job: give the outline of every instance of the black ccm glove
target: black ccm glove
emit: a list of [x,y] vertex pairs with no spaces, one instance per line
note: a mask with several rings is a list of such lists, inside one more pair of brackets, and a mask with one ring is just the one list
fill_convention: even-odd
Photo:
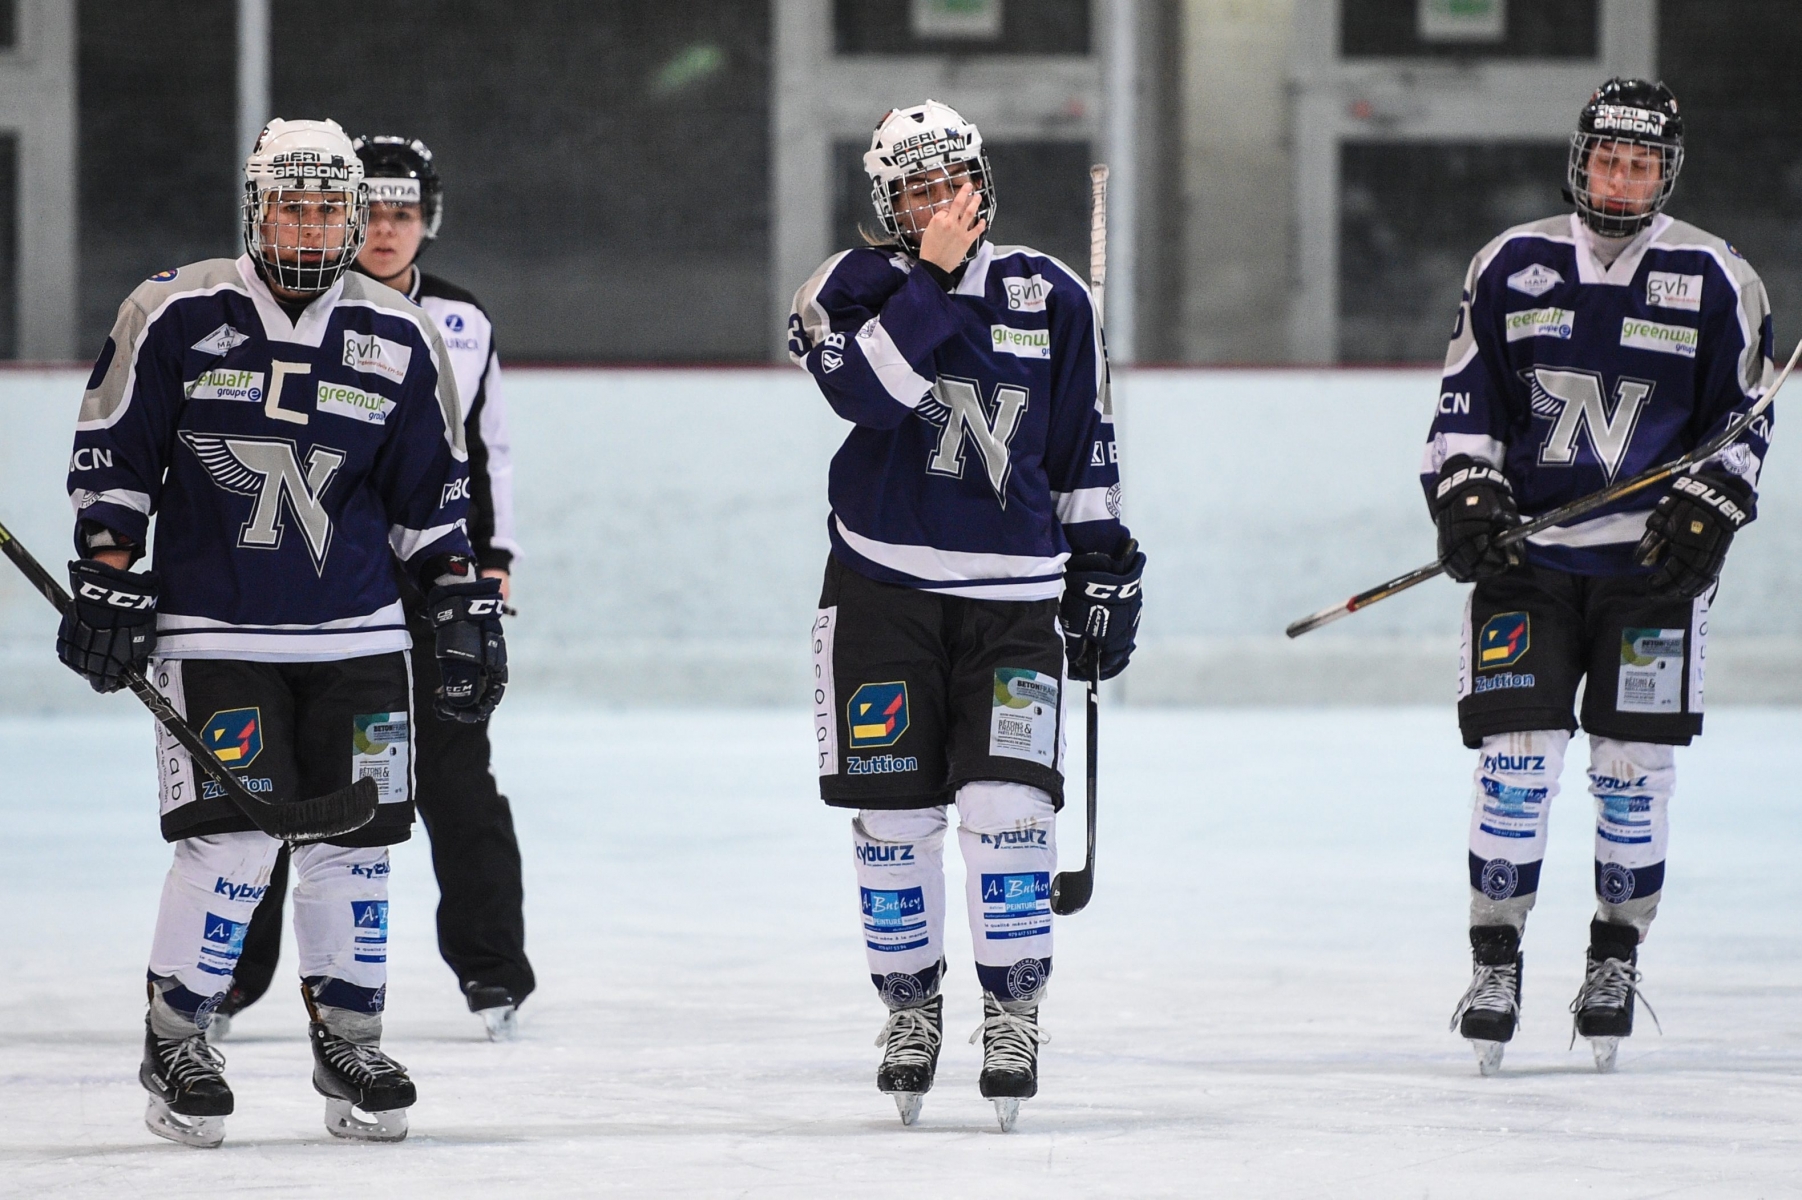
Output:
[[88,558],[69,563],[72,604],[63,616],[57,635],[57,656],[68,667],[85,678],[96,692],[109,693],[124,687],[124,672],[128,669],[143,672],[156,644],[156,608],[159,580],[155,572],[131,573]]
[[1116,556],[1094,553],[1075,555],[1067,562],[1060,611],[1071,677],[1093,680],[1098,655],[1101,679],[1112,679],[1125,669],[1133,653],[1142,604],[1141,578],[1146,559],[1135,540],[1129,539]]
[[1494,538],[1521,522],[1510,484],[1500,470],[1466,455],[1455,455],[1447,459],[1438,476],[1430,509],[1437,525],[1439,562],[1449,577],[1462,583],[1500,574],[1522,561],[1519,545],[1497,546]]
[[1653,594],[1678,598],[1694,598],[1709,589],[1718,578],[1734,534],[1756,516],[1753,488],[1739,476],[1723,472],[1705,471],[1677,478],[1646,521],[1646,532],[1635,550],[1635,562],[1657,568],[1648,581]]
[[465,561],[461,571],[443,576],[427,595],[426,613],[436,630],[435,650],[442,681],[433,698],[434,712],[442,719],[474,724],[487,719],[502,698],[508,677],[505,642],[501,624],[503,602],[499,580],[481,577],[465,582],[445,582],[470,569]]

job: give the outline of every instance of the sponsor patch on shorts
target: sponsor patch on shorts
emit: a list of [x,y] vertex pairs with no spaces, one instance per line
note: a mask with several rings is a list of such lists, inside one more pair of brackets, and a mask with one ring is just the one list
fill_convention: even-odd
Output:
[[1477,669],[1481,671],[1514,666],[1530,649],[1530,620],[1528,612],[1517,611],[1492,615],[1482,626],[1477,641]]
[[902,681],[863,684],[847,703],[847,724],[850,732],[849,749],[885,748],[895,745],[905,733],[909,725],[909,710],[906,684]]
[[1477,676],[1473,682],[1473,694],[1479,694],[1499,690],[1530,688],[1536,686],[1536,676],[1532,673],[1520,673],[1503,671],[1491,676]]
[[1682,683],[1687,631],[1682,629],[1623,628],[1622,633],[1621,656],[1617,686],[1616,711],[1640,713],[1682,713]]
[[993,756],[1016,758],[1055,768],[1059,710],[1060,681],[1056,677],[1025,668],[996,668],[994,672],[989,753]]
[[242,769],[253,763],[264,747],[259,707],[216,711],[200,729],[200,736],[219,762],[233,769]]
[[353,719],[352,779],[372,778],[376,781],[380,803],[400,802],[408,798],[410,756],[408,752],[410,732],[408,714],[404,712],[357,714]]

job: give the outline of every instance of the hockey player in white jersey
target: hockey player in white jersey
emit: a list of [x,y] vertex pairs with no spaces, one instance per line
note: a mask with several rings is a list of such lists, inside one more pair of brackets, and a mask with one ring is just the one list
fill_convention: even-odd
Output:
[[[332,121],[272,121],[244,167],[244,255],[160,272],[131,293],[97,361],[82,402],[68,484],[77,519],[70,606],[58,634],[59,657],[102,692],[119,688],[125,667],[143,670],[249,791],[313,796],[373,777],[381,798],[374,821],[348,835],[294,849],[296,938],[317,1090],[327,1098],[326,1127],[337,1137],[398,1141],[417,1092],[405,1069],[379,1047],[386,990],[388,845],[406,839],[412,821],[409,634],[390,564],[396,557],[431,599],[433,646],[446,682],[427,702],[447,718],[485,715],[500,698],[506,677],[499,585],[477,578],[466,533],[466,459],[454,380],[435,327],[401,295],[349,270],[367,228],[367,184],[348,136]],[[235,1100],[205,1029],[231,982],[246,928],[282,844],[253,827],[167,733],[158,735],[161,832],[174,846],[151,949],[141,1082],[150,1094],[146,1123],[156,1135],[200,1148],[220,1145]],[[155,515],[154,572],[127,569],[146,554]]]
[[[495,786],[487,721],[451,722],[427,720],[415,728],[415,802],[431,842],[434,869],[441,895],[436,925],[441,953],[458,978],[461,992],[494,1041],[510,1039],[516,1030],[517,1007],[535,989],[535,976],[526,955],[521,862],[508,799]],[[378,134],[354,140],[371,192],[370,229],[354,268],[407,296],[428,314],[445,344],[461,402],[468,459],[469,537],[480,573],[509,591],[511,563],[520,550],[514,533],[511,450],[493,325],[484,307],[466,290],[420,269],[416,261],[438,236],[444,209],[443,184],[430,149],[417,138]],[[287,866],[285,852],[272,874],[270,888],[250,923],[232,987],[214,1019],[214,1038],[222,1037],[232,1017],[264,993],[277,967]],[[402,571],[397,577],[416,644],[431,634],[421,595]],[[413,656],[414,694],[429,697],[439,685],[437,662],[430,655]]]
[[1467,605],[1458,720],[1466,745],[1479,751],[1468,853],[1473,980],[1452,1021],[1474,1046],[1484,1075],[1497,1069],[1520,1016],[1523,929],[1536,896],[1549,816],[1569,740],[1580,724],[1574,698],[1583,681],[1580,725],[1590,737],[1589,789],[1596,803],[1594,874],[1596,901],[1584,982],[1569,1007],[1601,1070],[1612,1070],[1620,1041],[1632,1033],[1640,978],[1638,954],[1661,901],[1676,747],[1701,734],[1707,618],[1729,544],[1755,513],[1755,491],[1772,426],[1769,415],[1661,495],[1640,494],[1506,548],[1493,540],[1509,527],[1679,456],[1739,417],[1771,385],[1771,322],[1764,286],[1747,261],[1726,241],[1661,213],[1684,159],[1682,120],[1670,89],[1647,81],[1611,79],[1588,100],[1571,141],[1566,180],[1577,211],[1510,229],[1484,247],[1469,268],[1421,473],[1447,574],[1475,584]]
[[949,107],[931,100],[884,116],[863,159],[884,236],[829,258],[795,295],[789,352],[852,429],[831,464],[830,555],[814,631],[815,723],[821,794],[827,804],[856,810],[852,830],[869,974],[889,1012],[877,1082],[911,1124],[934,1080],[942,1036],[944,882],[941,852],[952,802],[968,876],[967,907],[983,1001],[981,1089],[1007,1130],[1038,1086],[1039,1007],[1052,971],[1050,881],[1056,864],[1055,815],[1063,803],[1063,719],[1067,679],[1110,678],[1124,669],[1133,649],[1144,557],[1120,520],[1118,460],[1099,325],[1087,287],[1059,261],[1023,246],[997,246],[983,238],[997,210],[994,182],[978,130]]

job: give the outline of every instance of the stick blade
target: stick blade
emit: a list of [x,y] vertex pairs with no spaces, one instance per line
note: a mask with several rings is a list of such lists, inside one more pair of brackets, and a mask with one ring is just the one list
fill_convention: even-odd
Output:
[[1093,894],[1093,871],[1085,868],[1081,870],[1059,873],[1053,878],[1051,890],[1051,908],[1054,914],[1062,916],[1072,915],[1085,908]]
[[350,833],[368,824],[374,818],[379,800],[379,791],[374,778],[365,777],[342,789],[309,799],[274,805],[268,815],[266,832],[292,842],[314,842]]

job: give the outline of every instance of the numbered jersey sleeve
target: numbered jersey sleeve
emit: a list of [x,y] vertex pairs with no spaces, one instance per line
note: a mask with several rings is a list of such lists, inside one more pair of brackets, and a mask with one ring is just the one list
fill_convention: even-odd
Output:
[[[171,290],[164,281],[146,281],[121,306],[112,329],[95,362],[82,399],[67,485],[76,517],[76,553],[87,553],[82,529],[84,522],[111,531],[118,541],[140,549],[145,546],[150,518],[159,506],[175,425],[184,403],[183,358],[187,346],[174,322],[153,324],[152,313],[160,313]],[[229,262],[222,259],[220,269],[210,272],[227,280]]]
[[930,275],[900,255],[860,247],[829,258],[797,292],[789,322],[789,355],[814,378],[833,409],[845,419],[869,428],[893,429],[921,407],[935,383],[934,351],[956,331],[956,319],[948,294]]
[[1075,287],[1057,289],[1051,311],[1052,379],[1052,411],[1044,461],[1058,520],[1073,553],[1114,554],[1129,537],[1123,522],[1119,454],[1113,418],[1109,368],[1102,334],[1088,289],[1071,274]]

